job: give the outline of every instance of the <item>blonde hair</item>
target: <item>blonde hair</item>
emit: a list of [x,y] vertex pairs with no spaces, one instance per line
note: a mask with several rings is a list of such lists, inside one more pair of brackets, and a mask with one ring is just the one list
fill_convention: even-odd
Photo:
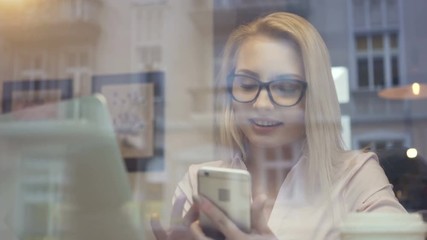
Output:
[[343,142],[341,136],[340,109],[331,72],[329,53],[318,31],[306,20],[294,14],[288,13],[274,13],[237,28],[230,36],[226,44],[223,55],[223,60],[217,82],[216,103],[217,117],[216,121],[218,133],[217,139],[222,151],[227,151],[224,157],[231,158],[236,154],[240,154],[245,161],[246,155],[243,134],[235,124],[232,106],[232,100],[227,91],[227,76],[235,66],[237,52],[244,41],[256,35],[262,35],[281,40],[289,40],[294,43],[302,58],[305,77],[308,85],[305,102],[305,126],[307,146],[304,153],[309,160],[307,164],[308,186],[312,188],[330,189],[334,178],[333,174],[335,165],[339,162],[339,154],[344,152]]

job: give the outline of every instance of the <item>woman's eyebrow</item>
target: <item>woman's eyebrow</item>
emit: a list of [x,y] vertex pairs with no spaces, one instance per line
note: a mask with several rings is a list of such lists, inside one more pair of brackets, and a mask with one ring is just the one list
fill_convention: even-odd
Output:
[[301,76],[297,74],[281,74],[276,76],[272,79],[295,79],[301,80],[305,79]]
[[[273,77],[272,80],[283,79],[295,79],[301,80],[305,79],[301,76],[297,74],[280,74],[278,75]],[[237,69],[236,72],[238,74],[244,74],[252,77],[259,78],[260,78],[260,75],[258,73],[248,69]]]
[[259,78],[259,74],[253,71],[246,69],[238,69],[236,72],[236,73],[241,74],[243,74],[251,76],[257,78]]

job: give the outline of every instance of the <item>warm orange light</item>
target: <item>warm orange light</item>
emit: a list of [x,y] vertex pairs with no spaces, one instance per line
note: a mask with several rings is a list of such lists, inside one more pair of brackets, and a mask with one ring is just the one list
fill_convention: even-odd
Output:
[[414,82],[416,83],[414,83],[409,85],[386,88],[378,92],[378,95],[383,98],[387,99],[400,100],[412,100],[427,99],[427,84]]
[[420,84],[418,83],[413,83],[412,86],[412,91],[414,95],[419,95],[420,93]]
[[21,0],[0,0],[0,3],[3,7],[3,5],[10,6],[15,5],[13,6],[20,5],[25,1]]
[[28,0],[0,0],[0,8],[2,9],[6,9],[11,10],[16,9],[14,10],[20,9],[24,7],[24,4],[28,2]]
[[28,3],[33,2],[35,1],[33,0],[0,0],[0,13],[1,21],[12,22],[16,23],[18,21],[22,18],[22,14],[24,10],[28,7]]

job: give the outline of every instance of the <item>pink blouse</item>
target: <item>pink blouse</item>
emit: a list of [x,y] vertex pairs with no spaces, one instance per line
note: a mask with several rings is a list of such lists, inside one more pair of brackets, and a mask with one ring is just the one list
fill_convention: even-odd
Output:
[[[329,198],[314,198],[308,199],[303,192],[304,186],[305,173],[301,159],[293,166],[282,184],[267,224],[279,239],[340,239],[340,226],[349,212],[369,212],[376,211],[399,212],[407,212],[395,197],[392,187],[378,161],[377,156],[373,153],[364,153],[356,151],[345,153],[345,164],[342,176],[335,181]],[[236,157],[231,161],[218,161],[192,165],[182,180],[178,183],[173,200],[180,195],[185,195],[187,201],[185,205],[185,213],[189,209],[192,203],[192,196],[197,194],[197,170],[203,166],[210,166],[245,169],[245,165],[240,157]]]

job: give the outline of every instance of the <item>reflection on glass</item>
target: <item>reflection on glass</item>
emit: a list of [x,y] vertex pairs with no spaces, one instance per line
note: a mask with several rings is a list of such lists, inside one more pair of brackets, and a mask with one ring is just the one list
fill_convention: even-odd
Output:
[[368,47],[367,40],[368,40],[366,36],[357,36],[356,38],[357,50],[360,51],[367,51]]
[[399,78],[399,61],[397,57],[395,56],[391,59],[392,77],[392,86],[398,86],[400,81]]
[[384,61],[382,57],[376,57],[373,59],[374,75],[374,86],[377,87],[384,87],[385,85],[384,66]]
[[391,33],[390,36],[390,45],[391,49],[397,49],[398,47],[398,34],[394,32],[395,33]]
[[368,65],[368,60],[366,59],[358,59],[357,63],[358,75],[358,79],[359,87],[368,87],[369,85]]
[[382,51],[383,49],[383,36],[381,35],[373,35],[371,39],[372,39],[372,44],[374,52],[375,51]]
[[[21,120],[14,118],[22,114],[14,112],[0,117],[0,152],[0,181],[4,184],[0,185],[0,208],[4,209],[2,219],[6,218],[10,232],[22,239],[53,239],[76,240],[103,239],[107,240],[120,239],[140,240],[140,225],[138,212],[133,207],[131,200],[131,190],[106,106],[104,98],[98,96],[83,98],[61,103],[51,104],[57,113],[57,119],[37,120],[31,119]],[[35,110],[31,108],[23,111]]]

